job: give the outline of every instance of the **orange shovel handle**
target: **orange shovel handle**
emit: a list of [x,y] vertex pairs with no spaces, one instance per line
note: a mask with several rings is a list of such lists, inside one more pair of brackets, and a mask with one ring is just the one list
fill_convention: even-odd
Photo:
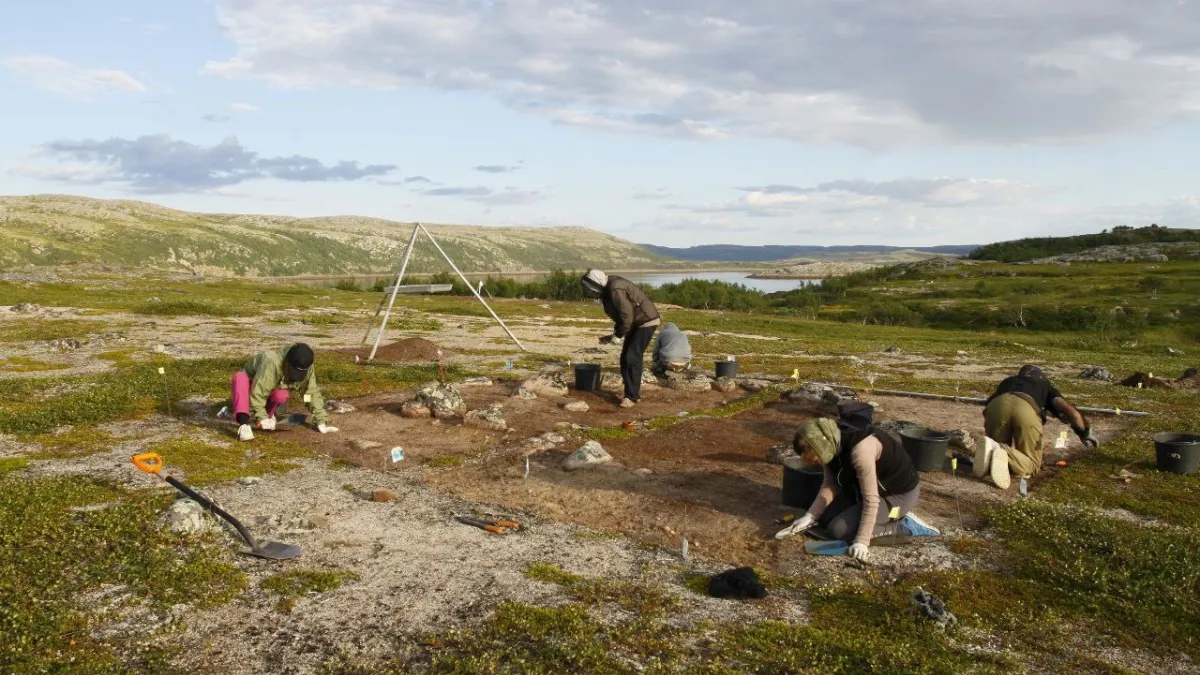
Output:
[[136,468],[146,473],[160,475],[163,468],[163,462],[161,456],[156,453],[151,452],[132,456],[132,461]]

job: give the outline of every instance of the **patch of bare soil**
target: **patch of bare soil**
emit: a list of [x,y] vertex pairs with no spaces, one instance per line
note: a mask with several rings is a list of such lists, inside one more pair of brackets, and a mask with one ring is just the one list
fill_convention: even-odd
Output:
[[[559,465],[573,446],[534,455],[528,480],[524,478],[524,459],[520,452],[501,452],[480,463],[429,477],[430,484],[464,498],[512,507],[605,531],[620,532],[649,543],[677,549],[685,536],[691,549],[732,564],[758,565],[783,572],[822,563],[803,553],[801,540],[775,541],[772,534],[782,527],[773,521],[791,510],[781,505],[782,468],[764,461],[769,447],[789,441],[799,424],[815,415],[812,409],[780,401],[728,419],[696,418],[665,429],[603,444],[616,462],[585,471],[565,472]],[[951,476],[949,459],[943,471],[922,473],[922,493],[918,513],[946,533],[977,527],[979,510],[985,505],[1018,498],[1015,487],[1006,492],[972,476],[965,463]],[[981,409],[978,405],[877,396],[877,420],[906,420],[937,429],[982,430]],[[955,556],[936,541],[919,540],[897,552],[881,549],[880,564],[891,562],[908,570],[935,564],[953,565]],[[1065,450],[1055,451],[1052,443],[1065,426],[1053,421],[1047,425],[1047,469],[1031,482],[1031,490],[1057,470],[1053,463],[1083,450],[1076,439]],[[1102,440],[1113,436],[1126,422],[1103,417],[1093,423]]]
[[[441,350],[438,344],[423,338],[413,337],[404,339],[385,345],[381,345],[376,352],[374,360],[380,362],[392,363],[425,362],[436,361],[439,357],[439,349],[443,359],[450,357],[449,350]],[[365,359],[370,355],[371,348],[367,346],[359,348],[344,349],[338,351]]]
[[[519,383],[514,381],[484,386],[463,386],[461,390],[468,411],[500,403],[509,431],[503,432],[464,426],[461,415],[441,420],[403,418],[400,414],[401,407],[412,395],[385,394],[348,400],[357,410],[351,413],[332,416],[332,424],[339,428],[340,433],[323,435],[304,429],[288,429],[277,432],[281,436],[333,457],[375,470],[406,471],[414,465],[433,458],[479,454],[491,447],[519,441],[551,431],[564,422],[590,427],[616,427],[626,423],[684,411],[714,407],[743,396],[744,392],[725,394],[717,392],[689,392],[666,389],[645,389],[640,403],[632,409],[618,408],[619,396],[613,392],[579,392],[572,389],[567,397],[540,396],[536,399],[525,399],[514,396]],[[589,404],[588,412],[568,412],[560,406],[569,399],[581,400]],[[393,465],[390,459],[390,449],[397,446],[404,448],[405,461]]]
[[1121,386],[1137,388],[1171,388],[1173,384],[1166,380],[1148,375],[1148,374],[1138,372],[1119,382]]

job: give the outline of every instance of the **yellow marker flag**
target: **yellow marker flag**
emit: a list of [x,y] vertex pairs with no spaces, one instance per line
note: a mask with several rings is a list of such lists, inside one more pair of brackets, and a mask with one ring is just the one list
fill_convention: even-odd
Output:
[[1115,414],[1118,416],[1120,416],[1121,412],[1122,411],[1118,408],[1115,409]]
[[160,366],[157,370],[158,374],[163,375],[165,375],[165,368]]
[[311,401],[311,395],[309,394],[304,394],[303,398],[303,402],[306,403],[310,403]]
[[791,377],[793,378],[791,379],[798,379],[799,375],[798,368],[795,368],[793,372]]
[[1063,440],[1067,440],[1069,436],[1068,437],[1068,432],[1064,430],[1060,434],[1060,438]]
[[957,467],[957,457],[953,457],[951,458],[951,462],[952,470],[956,471]]
[[900,507],[893,507],[889,513],[889,519],[895,520],[899,519],[900,515]]

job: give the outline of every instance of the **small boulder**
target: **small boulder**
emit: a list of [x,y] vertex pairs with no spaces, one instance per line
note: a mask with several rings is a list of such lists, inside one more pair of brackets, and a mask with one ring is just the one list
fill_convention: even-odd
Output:
[[790,401],[797,403],[820,404],[835,404],[843,398],[843,397],[830,387],[823,385],[811,383],[806,383],[787,394],[787,396]]
[[244,487],[252,487],[256,486],[260,484],[262,479],[259,477],[249,476],[237,479],[238,484]]
[[737,382],[733,379],[728,377],[719,377],[712,381],[712,389],[724,393],[731,393],[737,390],[738,386]]
[[570,400],[563,405],[563,409],[569,412],[584,413],[589,411],[590,407],[585,401],[579,400]]
[[327,400],[325,406],[326,410],[332,413],[339,414],[343,414],[353,412],[357,409],[354,406],[340,401],[332,400]]
[[12,307],[13,312],[21,314],[28,314],[37,313],[43,311],[43,307],[39,305],[25,302],[23,302]]
[[1079,379],[1110,382],[1116,379],[1108,369],[1101,367],[1089,367],[1080,372]]
[[660,388],[660,384],[658,378],[649,370],[644,370],[642,380],[642,389],[656,389]]
[[523,387],[519,387],[517,391],[513,396],[524,400],[534,400],[538,398],[537,394]]
[[213,526],[211,518],[200,504],[188,498],[180,498],[171,504],[160,519],[160,523],[166,526],[170,531],[180,534],[200,534],[210,530]]
[[382,447],[382,443],[377,442],[364,439],[354,439],[350,441],[350,446],[356,450],[364,452],[376,449]]
[[612,458],[597,441],[588,441],[565,459],[562,464],[564,470],[571,471],[598,466],[598,465],[611,462]]
[[702,392],[706,392],[712,390],[713,386],[713,380],[703,373],[696,373],[692,374],[684,373],[667,373],[665,379],[665,386],[671,389],[683,391]]
[[785,465],[786,459],[799,458],[791,444],[782,444],[774,446],[767,451],[766,458],[766,462],[774,464]]
[[902,350],[896,346],[891,346],[884,350],[884,353],[891,355],[898,355],[902,354]]
[[493,383],[490,378],[479,376],[481,377],[474,377],[464,380],[457,385],[460,387],[487,386],[491,386]]
[[434,383],[423,388],[416,394],[413,400],[428,408],[433,418],[442,419],[467,413],[466,405],[458,389],[454,385]]
[[544,372],[527,379],[521,383],[520,387],[533,393],[539,396],[564,396],[568,394],[569,389],[561,374],[552,372]]
[[59,351],[74,351],[80,349],[85,343],[73,338],[61,338],[50,341],[49,346],[53,349]]
[[399,495],[393,491],[385,489],[379,489],[372,492],[370,497],[370,501],[380,503],[400,501]]
[[737,380],[737,384],[743,389],[751,393],[756,393],[771,386],[771,382],[765,379],[749,378],[742,378]]
[[613,391],[623,391],[624,387],[623,379],[619,373],[609,372],[604,372],[601,376],[601,381],[600,386],[602,390]]
[[966,429],[957,429],[950,432],[949,447],[956,448],[972,454],[975,450],[975,441],[971,432]]
[[498,404],[493,405],[466,413],[463,423],[466,426],[491,430],[496,431],[503,431],[507,430],[507,423],[503,416],[502,406]]
[[404,403],[401,409],[401,416],[407,418],[426,418],[432,415],[430,408],[421,402],[415,400]]

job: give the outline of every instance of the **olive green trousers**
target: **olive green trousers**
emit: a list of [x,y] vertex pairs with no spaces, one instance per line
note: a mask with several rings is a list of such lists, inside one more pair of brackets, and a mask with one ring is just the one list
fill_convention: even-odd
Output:
[[986,436],[1008,447],[1007,448],[1010,472],[1015,475],[1028,477],[1036,474],[1040,470],[1043,460],[1043,427],[1039,414],[1032,403],[1021,396],[1013,393],[1005,393],[994,399],[984,410]]

